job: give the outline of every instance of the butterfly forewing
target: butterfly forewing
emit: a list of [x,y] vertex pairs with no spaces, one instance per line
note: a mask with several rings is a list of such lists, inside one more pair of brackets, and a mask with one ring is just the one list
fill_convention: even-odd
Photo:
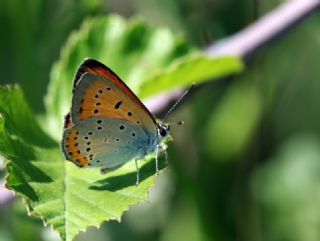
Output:
[[84,61],[79,67],[76,73],[75,77],[73,81],[73,94],[75,91],[75,89],[79,82],[83,74],[88,73],[94,73],[99,75],[102,76],[110,81],[114,84],[125,93],[126,97],[127,96],[141,108],[146,112],[153,121],[156,125],[156,123],[153,116],[149,111],[144,105],[123,81],[109,68],[100,62],[90,58],[84,60]]
[[84,73],[75,88],[75,92],[72,101],[71,118],[73,123],[76,124],[82,120],[92,117],[109,117],[114,119],[125,120],[131,123],[142,126],[153,132],[156,132],[156,125],[153,118],[146,112],[123,91],[109,79],[103,77],[103,76],[92,73]]

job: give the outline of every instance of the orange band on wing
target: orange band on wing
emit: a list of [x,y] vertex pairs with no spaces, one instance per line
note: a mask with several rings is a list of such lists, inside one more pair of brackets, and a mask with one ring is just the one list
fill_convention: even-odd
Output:
[[80,151],[78,147],[78,141],[77,143],[78,135],[78,131],[76,130],[71,130],[69,133],[68,131],[65,142],[63,149],[64,149],[66,153],[67,159],[73,162],[77,165],[81,167],[88,165],[88,162],[87,157],[83,156]]

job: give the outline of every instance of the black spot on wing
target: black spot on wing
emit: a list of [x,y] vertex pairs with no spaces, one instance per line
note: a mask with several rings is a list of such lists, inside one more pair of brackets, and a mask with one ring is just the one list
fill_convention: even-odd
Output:
[[123,102],[122,101],[118,101],[114,106],[115,109],[119,109]]

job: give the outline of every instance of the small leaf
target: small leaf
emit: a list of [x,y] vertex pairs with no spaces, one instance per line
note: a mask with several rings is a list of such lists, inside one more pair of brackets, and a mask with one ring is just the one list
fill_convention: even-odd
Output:
[[[6,186],[24,198],[30,213],[41,217],[47,223],[57,230],[63,240],[72,240],[79,231],[84,230],[89,226],[99,226],[103,221],[113,219],[119,220],[122,214],[130,205],[147,200],[146,193],[154,181],[155,168],[154,163],[150,158],[140,162],[140,182],[138,186],[135,185],[136,177],[136,170],[134,162],[129,162],[120,169],[105,175],[101,175],[98,169],[80,169],[73,164],[65,161],[61,153],[58,143],[55,143],[38,128],[37,124],[23,98],[21,91],[18,87],[0,87],[0,109],[1,113],[0,124],[0,152],[9,160],[6,166],[8,174]],[[39,142],[31,142],[26,135],[26,120],[33,136],[37,136]],[[22,111],[11,110],[12,107],[16,108],[24,106]],[[43,143],[51,143],[45,147]],[[164,167],[162,162],[160,169]],[[8,120],[19,120],[10,122]]]
[[140,88],[140,97],[146,97],[155,94],[158,92],[179,87],[186,87],[194,82],[198,84],[202,82],[219,78],[229,75],[233,73],[237,73],[243,70],[243,64],[238,58],[229,56],[214,58],[207,55],[206,54],[196,53],[178,59],[167,68],[154,76],[147,79],[143,83]]

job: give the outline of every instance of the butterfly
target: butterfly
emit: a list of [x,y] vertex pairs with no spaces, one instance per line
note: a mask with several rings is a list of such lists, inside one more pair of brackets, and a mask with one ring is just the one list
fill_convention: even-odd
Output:
[[61,148],[65,158],[80,167],[100,167],[103,173],[117,169],[130,160],[135,160],[137,172],[136,184],[139,184],[139,173],[138,160],[143,159],[147,155],[156,151],[156,170],[158,173],[158,151],[166,151],[166,146],[162,140],[169,135],[170,125],[162,122],[157,122],[155,118],[145,106],[129,88],[113,71],[103,64],[93,59],[85,59],[76,72],[73,82],[71,110],[65,117],[63,134]]

